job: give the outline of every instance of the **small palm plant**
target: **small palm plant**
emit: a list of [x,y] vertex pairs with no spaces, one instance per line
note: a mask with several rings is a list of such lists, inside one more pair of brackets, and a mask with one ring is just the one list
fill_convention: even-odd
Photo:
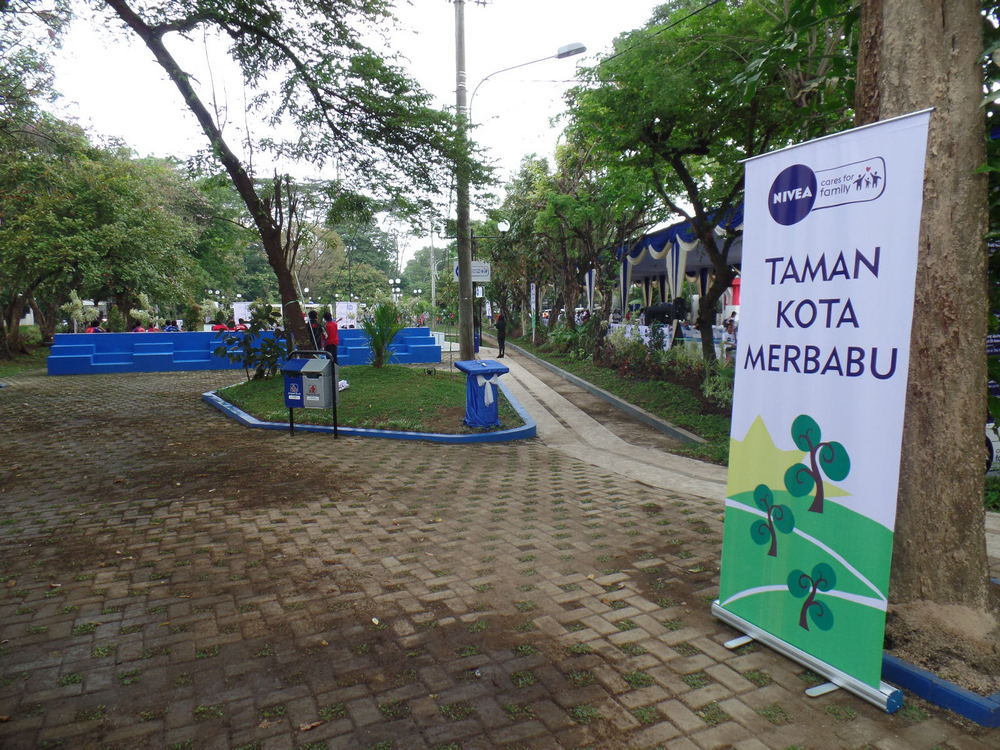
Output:
[[369,337],[373,357],[372,365],[377,368],[383,367],[388,361],[390,356],[389,346],[396,334],[404,327],[400,313],[395,304],[391,302],[380,302],[361,322],[361,327]]

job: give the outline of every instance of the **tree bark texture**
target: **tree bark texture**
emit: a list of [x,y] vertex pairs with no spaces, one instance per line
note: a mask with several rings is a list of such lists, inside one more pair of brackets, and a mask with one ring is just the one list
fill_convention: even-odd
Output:
[[987,227],[986,178],[975,170],[985,162],[985,135],[980,58],[983,51],[980,4],[971,0],[867,0],[863,6],[858,81],[858,125],[934,106],[928,140],[897,515],[890,597],[896,605],[926,600],[942,604],[961,604],[984,612],[997,605],[991,598],[985,542],[983,491],[984,478],[985,340],[987,315],[985,234]]
[[41,343],[44,345],[50,345],[53,341],[59,313],[60,300],[51,301],[43,308],[36,298],[32,296],[29,301],[29,303],[41,336]]
[[23,295],[16,295],[5,312],[5,325],[6,331],[4,348],[10,357],[16,354],[28,354],[29,350],[20,329],[20,321],[24,313],[26,303]]

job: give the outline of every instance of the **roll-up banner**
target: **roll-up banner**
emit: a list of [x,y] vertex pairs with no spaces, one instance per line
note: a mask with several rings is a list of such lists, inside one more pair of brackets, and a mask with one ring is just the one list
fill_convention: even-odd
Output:
[[746,190],[739,331],[719,599],[712,608],[724,621],[726,612],[817,662],[872,688],[879,689],[903,424],[929,110],[787,148],[746,162]]

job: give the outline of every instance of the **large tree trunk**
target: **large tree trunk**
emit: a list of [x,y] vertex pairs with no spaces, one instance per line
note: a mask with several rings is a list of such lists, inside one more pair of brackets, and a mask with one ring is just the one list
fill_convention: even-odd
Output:
[[556,327],[560,314],[563,310],[564,300],[564,294],[560,291],[556,296],[550,309],[549,317],[546,326],[547,332],[550,331]]
[[520,308],[520,319],[522,331],[526,334],[532,330],[531,325],[531,310],[532,306],[531,293],[531,281],[525,280],[519,290]]
[[15,295],[4,314],[4,321],[6,330],[5,347],[10,356],[30,353],[20,329],[20,321],[25,311],[25,301],[22,295]]
[[714,236],[714,227],[706,227],[699,234],[699,238],[708,251],[709,257],[713,259],[714,277],[706,292],[700,299],[696,325],[701,335],[703,360],[708,364],[717,361],[713,336],[713,328],[717,314],[716,309],[719,301],[732,284],[734,279],[734,274],[727,261],[729,250],[733,241],[727,238],[726,243],[720,251]]
[[[893,605],[912,605],[926,600],[937,605],[960,605],[984,613],[996,605],[991,599],[984,531],[983,454],[985,405],[986,259],[984,236],[987,227],[986,178],[975,170],[985,162],[981,56],[983,50],[980,5],[972,0],[866,0],[862,20],[856,124],[864,124],[932,106],[925,178],[891,588]],[[961,617],[952,617],[954,625],[961,627]]]
[[576,331],[576,304],[580,297],[581,287],[577,278],[575,268],[566,271],[563,275],[563,290],[564,303],[565,325],[572,330]]
[[41,336],[41,343],[44,345],[49,345],[53,342],[59,314],[59,306],[66,300],[62,299],[51,300],[44,304],[44,308],[33,295],[30,299],[30,305]]
[[171,29],[149,27],[124,0],[105,0],[106,4],[140,37],[174,83],[189,108],[196,117],[209,140],[217,157],[225,168],[252,217],[258,230],[269,262],[277,277],[285,328],[304,348],[309,340],[304,316],[290,269],[286,261],[280,226],[276,223],[255,189],[252,179],[240,160],[230,148],[209,112],[189,82],[189,78],[162,43],[161,35]]
[[7,334],[7,326],[4,316],[0,313],[0,360],[9,359],[13,358],[13,353],[9,345]]

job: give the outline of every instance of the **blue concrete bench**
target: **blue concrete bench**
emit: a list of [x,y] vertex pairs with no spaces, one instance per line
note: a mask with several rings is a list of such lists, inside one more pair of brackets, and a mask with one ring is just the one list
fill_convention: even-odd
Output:
[[[390,344],[390,363],[399,364],[436,363],[441,362],[441,352],[429,330],[425,328],[409,327],[400,330]],[[338,356],[338,364],[342,366],[368,364],[372,359],[368,336],[363,329],[341,329],[339,333]]]
[[[118,372],[151,372],[226,369],[239,369],[243,365],[213,353],[223,342],[218,332],[154,332],[144,333],[56,334],[47,363],[49,375],[61,375]],[[390,363],[439,363],[442,353],[428,330],[423,328],[405,328],[398,333],[390,346]],[[339,332],[338,361],[339,365],[363,365],[371,362],[372,355],[367,334],[361,329],[345,329]]]
[[216,332],[151,332],[137,333],[56,334],[47,362],[49,375],[82,374],[116,372],[145,372],[178,371],[201,369],[235,369],[241,366],[237,363],[230,363],[226,358],[214,356],[213,351],[222,342]]
[[133,350],[136,355],[143,354],[174,353],[174,341],[165,341],[163,342],[139,342],[135,343]]

